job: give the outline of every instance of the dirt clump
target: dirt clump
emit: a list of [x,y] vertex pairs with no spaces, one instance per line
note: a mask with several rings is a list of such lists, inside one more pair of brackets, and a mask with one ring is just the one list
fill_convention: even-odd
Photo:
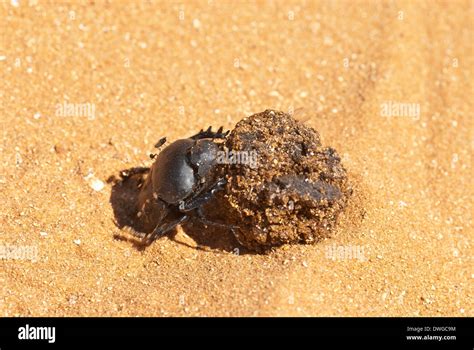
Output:
[[272,110],[267,110],[261,113],[255,114],[239,122],[226,140],[228,160],[221,170],[228,180],[225,195],[219,196],[219,217],[226,217],[226,223],[239,226],[235,231],[237,238],[242,245],[253,250],[261,250],[289,243],[313,243],[330,235],[339,214],[343,210],[352,191],[349,184],[345,170],[336,151],[329,147],[322,147],[319,134],[313,129],[304,125],[285,113]]

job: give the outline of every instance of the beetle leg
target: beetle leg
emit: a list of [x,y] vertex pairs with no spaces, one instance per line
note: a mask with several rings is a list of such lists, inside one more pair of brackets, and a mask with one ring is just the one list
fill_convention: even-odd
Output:
[[234,229],[240,228],[238,226],[220,223],[212,221],[206,218],[204,213],[202,207],[198,207],[196,211],[198,220],[205,225],[220,227],[228,229],[235,235],[235,233]]
[[223,128],[222,126],[217,130],[219,131],[213,133],[211,125],[205,132],[202,128],[197,134],[190,137],[192,139],[196,140],[200,139],[209,138],[216,139],[214,138],[223,139],[228,135],[230,131],[228,130],[225,132],[223,132]]
[[211,199],[217,191],[221,190],[226,183],[226,179],[222,178],[215,183],[211,188],[186,201],[182,201],[179,205],[179,210],[182,212],[187,212],[200,207]]
[[171,222],[167,223],[159,223],[152,232],[148,234],[144,237],[144,241],[146,244],[150,244],[155,240],[161,237],[173,229],[180,224],[189,219],[189,215],[184,215],[179,218]]
[[151,168],[147,167],[135,167],[130,169],[121,171],[120,173],[120,177],[124,180],[134,175],[139,174],[144,174],[149,172]]

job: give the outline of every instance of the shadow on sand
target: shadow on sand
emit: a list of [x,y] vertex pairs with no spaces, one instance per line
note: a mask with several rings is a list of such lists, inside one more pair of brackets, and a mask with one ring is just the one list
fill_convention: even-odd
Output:
[[[116,225],[123,233],[113,235],[115,239],[130,242],[136,249],[142,251],[146,249],[148,245],[142,242],[142,237],[146,234],[137,215],[138,211],[136,205],[141,186],[147,174],[144,168],[130,168],[121,171],[119,179],[113,175],[106,181],[112,184],[112,189],[110,198],[110,202],[112,206]],[[177,243],[196,249],[207,251],[211,250],[215,253],[224,252],[242,255],[251,253],[240,245],[234,236],[230,231],[218,227],[206,226],[193,217],[182,225],[183,232],[195,242],[196,246],[188,244],[177,238],[177,229],[166,235]],[[204,211],[210,213],[214,212],[213,208],[216,204],[212,200],[205,206]],[[132,174],[138,169],[140,173],[129,176],[124,176],[124,174]]]

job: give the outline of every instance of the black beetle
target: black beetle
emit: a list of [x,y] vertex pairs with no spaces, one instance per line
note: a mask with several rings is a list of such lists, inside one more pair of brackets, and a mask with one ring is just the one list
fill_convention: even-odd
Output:
[[[141,219],[147,233],[144,238],[144,243],[149,244],[192,217],[196,218],[206,225],[214,225],[228,228],[233,232],[234,226],[213,222],[205,218],[202,206],[210,200],[217,191],[221,190],[226,183],[225,177],[216,179],[215,172],[217,164],[217,153],[221,148],[222,143],[217,143],[215,139],[225,139],[229,132],[223,132],[223,127],[219,128],[217,132],[213,132],[210,126],[206,131],[202,130],[192,137],[175,141],[162,150],[159,154],[153,154],[149,156],[155,160],[144,182],[138,197],[137,215]],[[154,147],[159,148],[166,142],[166,138],[162,138]],[[138,172],[146,172],[149,168],[139,168]]]

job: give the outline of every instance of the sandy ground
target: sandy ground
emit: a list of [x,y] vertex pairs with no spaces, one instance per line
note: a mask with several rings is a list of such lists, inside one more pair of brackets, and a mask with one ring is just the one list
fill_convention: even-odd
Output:
[[[473,316],[472,178],[473,128],[473,1],[354,2],[350,1],[264,2],[234,4],[212,1],[189,4],[142,2],[69,2],[4,1],[0,6],[0,123],[0,198],[0,316],[131,315],[230,315]],[[286,246],[266,255],[237,254],[231,249],[221,249],[204,229],[198,242],[181,229],[144,250],[137,249],[129,232],[116,226],[108,178],[130,167],[149,164],[148,154],[162,135],[171,140],[190,135],[209,125],[232,128],[241,118],[268,108],[286,111],[303,108],[308,124],[319,131],[324,144],[337,148],[357,190],[351,206],[341,219],[335,237],[315,245]],[[420,109],[417,115],[386,116],[381,107],[390,104],[415,103]],[[69,112],[57,106],[87,104],[95,110]]]

